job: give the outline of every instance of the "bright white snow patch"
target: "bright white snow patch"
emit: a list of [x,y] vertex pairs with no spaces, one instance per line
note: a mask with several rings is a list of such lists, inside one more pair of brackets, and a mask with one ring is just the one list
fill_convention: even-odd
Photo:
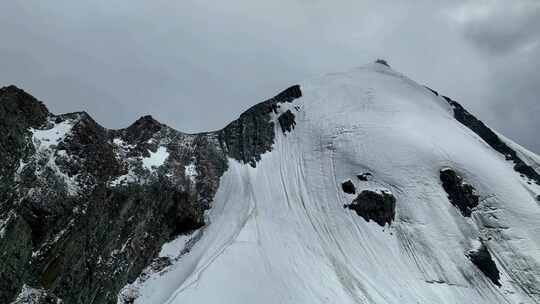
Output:
[[164,164],[169,155],[168,151],[167,151],[166,147],[160,146],[157,150],[156,152],[149,151],[150,155],[149,157],[146,157],[142,159],[142,161],[143,167],[149,170],[152,170],[161,166]]
[[[114,187],[131,183],[136,183],[143,182],[147,179],[141,177],[140,175],[136,173],[137,163],[140,160],[137,158],[127,159],[128,172],[125,174],[117,177],[110,181],[109,186]],[[151,156],[140,158],[141,163],[143,168],[150,171],[152,174],[156,169],[164,164],[169,156],[169,152],[167,150],[165,146],[159,146],[156,152],[148,151]],[[127,144],[120,139],[116,139],[112,142],[124,149],[134,147]]]
[[65,138],[66,134],[71,131],[73,124],[69,119],[54,125],[51,129],[45,130],[34,129],[30,129],[33,135],[33,143],[41,149],[48,149],[51,145],[55,145]]
[[188,177],[192,184],[195,184],[196,182],[196,178],[198,175],[197,169],[195,164],[196,163],[192,162],[191,163],[185,166],[185,176]]
[[[63,150],[57,150],[55,147],[69,135],[74,124],[74,121],[68,119],[58,123],[54,123],[52,128],[43,130],[30,128],[30,132],[32,133],[32,141],[37,152],[35,156],[38,163],[45,161],[45,166],[51,169],[59,177],[63,180],[66,186],[66,189],[69,195],[76,195],[79,190],[79,186],[76,180],[77,175],[71,176],[67,175],[60,169],[56,163],[57,158],[69,159],[69,155]],[[27,164],[20,160],[20,164],[17,173],[21,173],[24,168]],[[38,168],[37,174],[39,175],[41,169]]]

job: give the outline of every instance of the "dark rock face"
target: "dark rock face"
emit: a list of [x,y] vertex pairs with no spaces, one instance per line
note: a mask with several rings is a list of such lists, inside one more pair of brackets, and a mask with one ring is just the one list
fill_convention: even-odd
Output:
[[[67,303],[117,303],[117,294],[122,287],[135,280],[147,266],[157,264],[156,257],[163,244],[180,234],[188,233],[205,226],[204,211],[210,208],[221,177],[228,167],[227,156],[254,166],[262,153],[270,151],[274,140],[274,124],[270,121],[271,113],[283,102],[289,102],[301,96],[300,87],[295,85],[274,98],[253,107],[221,131],[189,135],[176,131],[147,116],[141,118],[126,129],[112,130],[101,127],[85,112],[56,115],[50,114],[43,104],[17,87],[0,88],[0,212],[0,303],[9,303],[16,299],[25,284],[34,291],[41,290],[38,303],[44,303],[57,297]],[[145,160],[165,155],[162,164],[156,167],[145,164]]]
[[429,87],[426,86],[424,87],[431,91],[434,95],[439,96],[438,92],[434,90]]
[[19,160],[35,152],[33,146],[27,141],[28,129],[37,127],[45,122],[49,113],[43,104],[25,92],[13,86],[0,88],[0,204],[0,228],[3,232],[3,238],[0,238],[0,286],[0,303],[8,303],[20,289],[25,279],[27,259],[31,256],[31,248],[32,244],[30,227],[19,215],[12,210],[17,199],[16,186],[14,175],[19,165]]
[[351,204],[344,205],[344,207],[353,210],[366,221],[372,220],[384,227],[385,223],[391,224],[395,217],[395,212],[396,198],[390,193],[385,192],[379,193],[368,190],[364,190],[355,198]]
[[274,140],[274,125],[270,118],[271,112],[275,111],[279,103],[291,102],[295,99],[300,98],[302,94],[299,86],[297,85],[287,89],[273,98],[258,104],[249,109],[245,112],[236,120],[218,132],[218,138],[224,151],[226,151],[227,155],[241,162],[250,164],[252,167],[256,167],[256,162],[260,160],[260,155],[271,150]]
[[540,184],[540,174],[527,164],[518,156],[516,152],[505,143],[488,127],[465,109],[457,102],[445,96],[442,97],[453,107],[454,113],[454,117],[461,123],[477,134],[479,136],[489,145],[498,152],[505,156],[506,159],[513,161],[515,171],[526,176],[530,179],[534,180],[537,184]]
[[147,115],[140,118],[124,131],[125,137],[128,142],[139,142],[146,141],[152,138],[153,134],[162,130],[165,126],[158,122],[151,116]]
[[[6,236],[0,243],[3,249],[2,257],[19,268],[4,268],[0,275],[16,280],[2,280],[2,284],[10,284],[7,289],[1,288],[0,295],[4,299],[12,299],[23,283],[53,292],[67,303],[116,303],[117,291],[128,282],[134,280],[159,252],[162,244],[178,234],[187,233],[204,225],[204,212],[217,189],[219,178],[226,168],[225,156],[216,151],[215,145],[201,143],[195,139],[177,138],[175,134],[155,133],[152,139],[162,142],[169,142],[171,154],[164,166],[152,172],[140,167],[131,168],[128,162],[148,155],[153,148],[142,148],[146,141],[139,144],[132,142],[134,146],[126,161],[118,157],[118,147],[111,143],[109,131],[98,126],[92,120],[78,116],[68,136],[51,149],[50,155],[56,156],[55,164],[62,173],[75,179],[79,188],[77,193],[69,193],[61,175],[55,174],[37,155],[26,159],[23,173],[15,182],[17,191],[14,196],[19,203],[10,210],[19,222],[9,221]],[[194,182],[184,176],[185,166],[193,159],[197,160],[197,170],[205,176]],[[133,175],[142,181],[116,185],[112,182],[130,171],[138,171]],[[66,122],[68,117],[54,117],[56,122]],[[186,150],[179,152],[175,143]],[[61,151],[67,156],[62,158],[58,155]],[[197,145],[205,152],[197,152]]]
[[43,124],[47,119],[49,112],[43,104],[27,93],[13,86],[0,88],[0,183],[0,212],[3,211],[6,202],[11,200],[14,185],[11,176],[13,175],[19,164],[18,160],[33,152],[33,148],[25,139],[29,132],[28,129],[37,127]]
[[492,258],[492,257],[487,248],[483,243],[478,250],[470,251],[468,255],[469,258],[474,265],[496,285],[500,287],[501,286],[500,282],[500,274],[496,265]]
[[286,111],[286,112],[282,114],[278,117],[278,121],[282,130],[283,133],[290,132],[294,129],[294,127],[296,124],[295,119],[295,115],[289,110]]
[[20,290],[27,277],[27,263],[31,257],[32,253],[32,247],[31,230],[28,224],[19,216],[14,212],[9,212],[4,228],[4,234],[2,239],[0,239],[0,258],[2,261],[0,264],[0,303],[9,303]]
[[341,186],[342,186],[342,190],[346,193],[351,194],[355,194],[356,192],[355,186],[354,185],[351,180],[347,180],[347,181],[342,183]]
[[472,209],[476,207],[479,203],[479,196],[475,194],[475,189],[470,184],[464,183],[462,178],[456,174],[456,172],[449,168],[441,170],[440,175],[441,182],[444,189],[448,195],[449,200],[454,206],[458,208],[463,216],[470,217],[471,215]]
[[382,59],[377,59],[375,62],[379,64],[386,65],[384,66],[390,67],[390,66],[386,60]]

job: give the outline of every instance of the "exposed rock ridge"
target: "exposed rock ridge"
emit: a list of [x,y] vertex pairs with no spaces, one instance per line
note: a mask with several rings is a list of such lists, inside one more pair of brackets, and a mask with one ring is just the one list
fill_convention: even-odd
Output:
[[274,141],[274,124],[271,120],[271,113],[276,112],[280,103],[292,102],[293,100],[302,96],[300,86],[297,85],[290,87],[273,98],[256,105],[241,114],[239,118],[231,123],[222,130],[217,132],[219,140],[223,148],[227,155],[235,159],[249,164],[254,167],[262,154],[271,150]]
[[448,196],[450,202],[457,208],[458,208],[462,215],[466,217],[470,217],[473,209],[478,206],[479,202],[479,196],[475,192],[475,188],[471,185],[464,182],[461,176],[457,175],[455,171],[449,168],[446,168],[440,171],[440,178],[442,185]]
[[[495,150],[505,156],[506,159],[512,161],[514,164],[514,170],[519,173],[540,184],[540,174],[522,160],[513,149],[509,147],[506,143],[499,138],[499,136],[483,123],[470,113],[457,102],[446,96],[442,97],[452,106],[454,113],[454,117],[460,122],[479,136],[490,146]],[[434,94],[438,94],[436,92],[430,89]]]
[[500,287],[501,286],[500,279],[500,273],[495,262],[494,262],[492,257],[485,244],[481,243],[481,245],[478,249],[472,250],[467,254],[472,263],[491,281],[496,285]]
[[[301,96],[300,86],[294,86],[246,111],[239,118],[220,131],[196,134],[185,134],[160,123],[150,116],[143,116],[126,129],[112,130],[102,127],[84,112],[53,115],[36,98],[13,86],[0,89],[0,133],[0,158],[0,243],[0,303],[9,303],[18,297],[23,298],[25,290],[40,290],[42,294],[54,294],[67,303],[116,303],[116,295],[123,286],[136,279],[144,268],[151,264],[163,244],[179,234],[189,233],[204,226],[204,211],[210,207],[221,176],[227,168],[227,157],[255,166],[262,153],[271,151],[275,136],[272,112],[278,114],[280,103],[289,102]],[[50,300],[51,296],[33,298]],[[47,303],[40,299],[37,303]]]

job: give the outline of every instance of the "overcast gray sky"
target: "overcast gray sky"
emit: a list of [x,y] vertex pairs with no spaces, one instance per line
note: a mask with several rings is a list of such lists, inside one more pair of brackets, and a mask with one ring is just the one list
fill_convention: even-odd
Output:
[[150,114],[160,121],[185,132],[207,131],[221,128],[250,106],[272,96],[288,86],[317,75],[362,65],[379,57],[387,59],[395,69],[460,102],[491,126],[536,152],[540,152],[540,1],[499,0],[485,1],[277,0],[268,1],[244,0],[217,1],[213,0],[95,0],[91,1],[55,0],[12,0],[0,2],[0,86],[15,84],[42,100],[56,113],[85,110],[104,126],[111,128],[125,127],[142,115]]

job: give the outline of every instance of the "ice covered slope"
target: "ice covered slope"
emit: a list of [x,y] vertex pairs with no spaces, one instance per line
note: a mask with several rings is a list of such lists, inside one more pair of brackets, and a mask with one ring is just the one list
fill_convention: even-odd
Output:
[[[130,298],[139,304],[234,303],[540,303],[540,208],[537,199],[540,188],[534,181],[514,170],[514,164],[454,117],[453,109],[446,100],[404,76],[381,64],[374,64],[346,72],[327,75],[301,84],[303,97],[280,105],[272,119],[289,110],[293,115],[295,124],[290,132],[282,132],[276,120],[276,138],[271,152],[265,153],[254,168],[231,159],[229,168],[221,179],[206,226],[165,246],[160,255],[170,257],[174,263],[157,273],[150,269],[134,283],[124,288],[118,300]],[[359,194],[365,189],[395,197],[395,215],[383,227],[373,220],[367,221],[351,208],[344,208],[356,199],[356,205],[368,204]],[[508,141],[518,155],[526,156],[527,164],[537,169],[539,157]],[[454,172],[458,176],[453,191],[446,193],[440,172]],[[341,184],[349,179],[354,186],[354,194],[345,193]],[[362,215],[373,219],[382,214],[372,210]],[[469,217],[457,207],[461,202],[469,212]],[[448,197],[453,195],[455,201],[451,203]]]

